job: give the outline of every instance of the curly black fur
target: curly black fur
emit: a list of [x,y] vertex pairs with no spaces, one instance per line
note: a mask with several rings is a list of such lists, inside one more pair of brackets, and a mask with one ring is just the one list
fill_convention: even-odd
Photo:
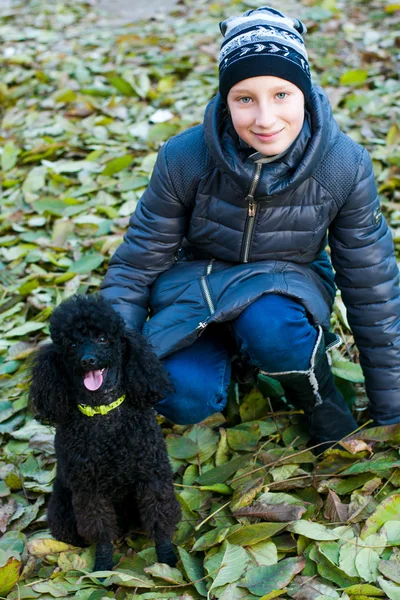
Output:
[[[95,570],[109,570],[112,566],[112,541],[141,525],[156,543],[158,560],[173,566],[176,561],[170,539],[180,518],[180,508],[174,493],[171,470],[161,430],[156,421],[153,407],[171,388],[162,366],[143,336],[135,332],[127,333],[122,319],[105,299],[98,295],[84,296],[77,295],[62,303],[54,312],[50,320],[50,331],[52,342],[41,347],[33,359],[30,398],[38,419],[56,426],[55,446],[58,463],[57,475],[48,510],[48,522],[54,538],[79,546],[97,542]],[[78,404],[91,406],[108,405],[125,394],[126,398],[122,404],[105,415],[85,416],[78,408]],[[84,381],[90,371],[96,374],[97,389],[88,389]]]

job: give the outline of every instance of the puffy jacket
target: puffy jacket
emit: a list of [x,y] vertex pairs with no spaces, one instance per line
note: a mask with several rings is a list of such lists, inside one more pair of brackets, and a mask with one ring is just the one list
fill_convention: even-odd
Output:
[[302,130],[285,155],[278,160],[265,164],[248,155],[236,133],[220,95],[215,96],[207,106],[204,122],[170,139],[160,150],[149,185],[139,202],[123,241],[112,257],[101,291],[124,318],[128,328],[143,329],[161,358],[192,343],[208,324],[231,320],[262,294],[274,292],[291,296],[305,306],[312,322],[328,330],[334,294],[334,274],[325,250],[328,235],[336,281],[348,311],[348,319],[358,347],[373,417],[381,424],[400,421],[400,366],[399,277],[391,234],[381,212],[370,158],[367,151],[342,132],[333,118],[329,102],[321,88],[314,87]]

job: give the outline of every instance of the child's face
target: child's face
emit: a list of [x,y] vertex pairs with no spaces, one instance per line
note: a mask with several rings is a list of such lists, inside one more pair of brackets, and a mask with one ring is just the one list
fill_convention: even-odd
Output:
[[228,94],[227,100],[233,124],[238,135],[253,148],[265,155],[272,156],[282,152],[291,145],[301,131],[304,120],[304,96],[301,90],[289,81],[273,76],[258,76],[240,81],[231,88]]

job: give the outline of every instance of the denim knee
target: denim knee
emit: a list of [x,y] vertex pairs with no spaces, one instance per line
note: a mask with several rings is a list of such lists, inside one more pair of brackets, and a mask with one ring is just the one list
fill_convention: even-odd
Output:
[[227,401],[227,390],[230,382],[231,372],[231,360],[229,352],[224,343],[206,331],[195,343],[165,358],[163,362],[166,369],[174,386],[175,390],[155,406],[156,411],[168,418],[172,422],[183,425],[197,423],[203,420],[212,414],[223,410]]
[[289,371],[307,370],[310,365],[310,361],[317,337],[317,330],[308,320],[305,308],[299,303],[288,297],[276,294],[267,294],[262,296],[246,308],[233,323],[233,330],[238,348],[244,358],[264,371],[271,373],[279,373]]

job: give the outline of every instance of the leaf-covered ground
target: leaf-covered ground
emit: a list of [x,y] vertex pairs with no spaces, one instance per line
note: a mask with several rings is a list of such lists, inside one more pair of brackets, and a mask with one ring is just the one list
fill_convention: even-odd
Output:
[[[56,471],[52,431],[34,421],[27,407],[27,357],[48,335],[48,319],[54,306],[74,292],[90,293],[98,289],[109,259],[122,238],[137,201],[146,186],[160,145],[170,136],[202,121],[205,105],[217,90],[218,22],[229,15],[262,5],[262,0],[183,1],[168,18],[109,28],[107,16],[81,0],[26,0],[2,11],[0,23],[1,180],[0,221],[0,435],[1,439],[0,490],[0,597],[49,599],[67,597],[81,600],[155,598],[244,600],[279,597],[306,600],[386,598],[400,600],[400,425],[365,432],[368,415],[357,354],[339,295],[331,325],[346,341],[333,358],[333,369],[347,401],[352,404],[361,428],[357,440],[318,456],[318,448],[306,449],[307,437],[300,414],[290,410],[271,381],[259,380],[257,387],[231,385],[228,410],[198,425],[182,428],[161,420],[175,474],[176,491],[184,513],[175,538],[179,561],[175,570],[156,563],[152,543],[141,534],[115,545],[115,571],[101,584],[91,576],[93,548],[81,550],[52,540],[46,527],[46,505]],[[279,7],[292,13],[296,8],[308,26],[307,43],[315,81],[326,87],[339,123],[347,133],[370,149],[386,218],[398,243],[400,180],[400,84],[398,75],[400,4],[391,1],[280,0]]]

